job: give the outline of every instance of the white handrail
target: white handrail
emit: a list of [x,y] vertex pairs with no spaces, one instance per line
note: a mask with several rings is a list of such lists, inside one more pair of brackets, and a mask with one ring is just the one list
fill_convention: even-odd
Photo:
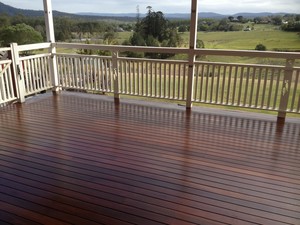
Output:
[[26,56],[20,57],[20,60],[24,60],[33,59],[45,57],[51,56],[51,54],[49,53],[45,53],[43,54],[39,54]]
[[55,47],[59,48],[78,49],[86,49],[103,50],[123,52],[129,51],[134,52],[162,53],[185,54],[189,54],[191,50],[196,55],[211,55],[228,56],[249,57],[272,58],[295,59],[300,59],[300,53],[290,52],[282,52],[266,51],[244,50],[227,50],[205,49],[198,49],[192,50],[185,48],[163,47],[152,47],[134,46],[112,45],[83,44],[71,43],[54,43]]
[[206,49],[196,49],[195,52],[196,55],[211,55],[226,56],[251,57],[270,58],[274,58],[293,59],[299,59],[300,57],[300,53],[290,52],[285,52],[265,51],[245,50],[226,50]]
[[0,65],[7,64],[7,63],[11,63],[11,60],[0,60]]
[[51,47],[51,43],[37,43],[39,44],[34,44],[22,45],[18,45],[18,51],[22,52],[23,51],[29,51],[42,49],[46,49]]
[[124,52],[128,51],[137,52],[160,53],[185,54],[189,54],[189,50],[185,48],[181,48],[161,47],[152,47],[134,46],[114,45],[108,45],[88,44],[67,43],[54,43],[55,47],[60,48],[79,49],[83,49],[104,50],[113,51]]
[[265,67],[280,68],[285,68],[284,66],[276,65],[270,65],[258,64],[238,63],[220,62],[216,62],[200,61],[196,61],[195,64],[203,64],[203,63],[211,65],[217,65],[221,66],[232,65],[249,66],[261,67]]
[[8,47],[2,47],[1,46],[0,51],[9,51],[12,50]]

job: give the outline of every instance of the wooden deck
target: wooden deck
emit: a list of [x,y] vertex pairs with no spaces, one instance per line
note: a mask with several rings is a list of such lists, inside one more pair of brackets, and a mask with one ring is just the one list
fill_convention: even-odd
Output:
[[296,120],[283,125],[277,124],[274,116],[259,118],[250,116],[246,113],[235,116],[217,112],[213,113],[197,110],[187,114],[183,107],[160,104],[124,103],[117,105],[103,97],[71,93],[63,93],[56,97],[48,94],[33,98],[22,105],[13,105],[0,109],[0,224],[52,225],[69,224],[102,224],[113,225],[134,224],[141,225],[164,224],[176,225],[195,224],[201,225],[234,224],[238,225],[251,224],[271,225],[288,224],[300,225],[300,122]]

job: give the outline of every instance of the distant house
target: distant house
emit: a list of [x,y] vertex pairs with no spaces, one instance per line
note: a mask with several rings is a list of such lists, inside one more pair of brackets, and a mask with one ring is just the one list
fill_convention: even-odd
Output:
[[120,27],[119,26],[116,30],[116,32],[124,32],[124,29]]
[[258,23],[263,24],[268,24],[272,22],[269,20],[263,20]]

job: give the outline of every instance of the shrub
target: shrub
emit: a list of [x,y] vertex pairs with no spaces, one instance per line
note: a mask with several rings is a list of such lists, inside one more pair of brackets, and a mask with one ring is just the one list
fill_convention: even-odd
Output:
[[9,46],[9,44],[15,42],[21,45],[27,44],[38,43],[43,41],[43,36],[32,27],[23,23],[24,24],[18,24],[14,26],[9,26],[1,30],[0,36],[0,40],[2,40],[2,46]]
[[262,44],[258,44],[257,46],[256,44],[255,50],[260,51],[266,51],[267,50],[266,46]]

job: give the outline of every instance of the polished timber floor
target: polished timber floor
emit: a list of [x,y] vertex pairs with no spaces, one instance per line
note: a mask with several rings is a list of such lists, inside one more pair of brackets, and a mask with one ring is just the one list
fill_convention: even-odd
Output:
[[64,92],[57,96],[47,94],[29,99],[23,105],[15,104],[0,109],[0,224],[52,225],[67,224],[102,224],[113,225],[134,224],[141,225],[164,224],[176,225],[195,224],[201,225],[220,224],[233,224],[237,225],[252,224],[272,225],[287,224],[300,225],[300,123],[298,119],[287,121],[284,125],[276,123],[275,116],[264,116],[251,113],[234,113],[230,111],[210,110],[198,108],[189,113],[183,107],[176,105],[130,100],[116,104],[108,97]]

